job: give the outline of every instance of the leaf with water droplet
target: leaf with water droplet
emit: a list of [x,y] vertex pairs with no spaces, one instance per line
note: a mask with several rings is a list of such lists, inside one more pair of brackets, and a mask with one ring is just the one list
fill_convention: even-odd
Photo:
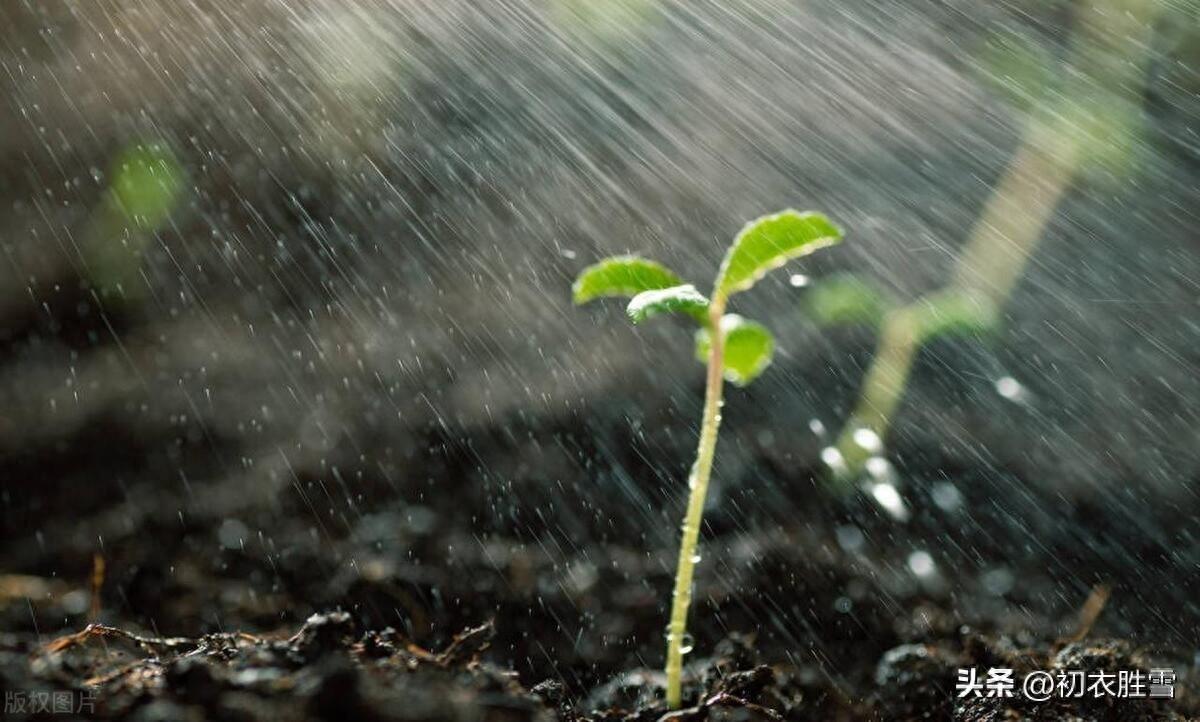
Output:
[[789,209],[776,214],[764,216],[747,224],[736,237],[720,268],[715,286],[714,295],[728,296],[750,288],[769,271],[781,266],[789,260],[805,255],[839,242],[843,232],[825,216],[814,212],[800,212]]
[[645,291],[663,289],[684,284],[679,276],[664,266],[654,261],[631,255],[608,258],[586,268],[580,273],[573,285],[573,300],[577,305],[602,297],[633,297]]
[[[760,375],[771,362],[774,348],[774,337],[764,325],[746,319],[736,314],[727,314],[720,320],[724,340],[723,361],[723,372],[726,379],[738,386],[748,385]],[[696,335],[696,356],[702,362],[706,361],[710,350],[711,338],[707,328],[701,328]]]
[[646,319],[663,313],[680,312],[688,314],[702,323],[706,320],[709,302],[691,283],[668,288],[644,291],[633,298],[627,308],[627,315],[635,325]]

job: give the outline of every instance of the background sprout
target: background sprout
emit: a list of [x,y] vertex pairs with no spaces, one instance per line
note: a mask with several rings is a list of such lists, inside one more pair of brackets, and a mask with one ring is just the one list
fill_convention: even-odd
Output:
[[707,364],[706,391],[697,456],[688,479],[690,492],[682,532],[667,639],[666,670],[668,707],[680,707],[683,647],[701,519],[715,451],[724,379],[741,386],[752,382],[770,363],[774,347],[773,336],[764,326],[735,314],[724,314],[731,295],[749,289],[768,272],[789,261],[840,241],[843,232],[821,214],[787,210],[749,222],[739,233],[727,253],[715,279],[710,300],[661,264],[634,256],[612,257],[585,269],[574,283],[574,301],[580,303],[606,296],[631,297],[626,313],[635,324],[662,313],[682,312],[700,322],[696,337],[696,356]]
[[[952,281],[943,289],[885,315],[875,358],[866,375],[857,405],[835,444],[822,455],[839,484],[855,479],[886,436],[905,389],[917,351],[929,338],[949,332],[990,330],[998,323],[999,312],[1021,277],[1059,203],[1078,176],[1096,168],[1115,173],[1129,168],[1135,154],[1141,119],[1136,108],[1149,60],[1149,39],[1162,6],[1159,0],[1092,0],[1081,5],[1066,67],[1068,80],[1059,87],[1049,86],[1051,74],[1030,72],[1036,62],[1018,49],[1004,48],[987,56],[995,76],[1005,78],[1009,90],[1019,89],[1019,106],[1035,98],[1020,147],[994,190],[957,259]],[[861,310],[871,305],[848,291],[840,296],[841,303]],[[864,438],[873,442],[866,447],[858,441]]]
[[158,143],[137,144],[126,149],[114,163],[110,200],[119,214],[132,226],[142,230],[155,230],[165,222],[176,202],[183,181],[181,169],[173,154],[165,145]]
[[141,267],[143,254],[154,234],[167,223],[182,194],[185,178],[182,168],[169,148],[162,143],[138,143],[125,148],[112,164],[111,182],[103,201],[95,210],[84,248],[87,276],[103,295],[115,295],[115,299],[134,300],[142,293],[130,283],[136,277]]

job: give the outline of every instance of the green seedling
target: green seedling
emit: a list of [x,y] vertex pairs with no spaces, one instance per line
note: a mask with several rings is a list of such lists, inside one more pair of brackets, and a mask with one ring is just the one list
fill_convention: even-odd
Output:
[[822,456],[837,482],[841,483],[857,475],[872,455],[877,453],[892,417],[899,406],[917,351],[935,338],[984,336],[996,331],[1000,322],[999,308],[985,295],[959,289],[947,289],[918,299],[907,305],[897,305],[881,311],[878,321],[880,332],[879,351],[864,379],[862,395],[852,417],[835,446],[825,451]]
[[736,237],[719,268],[709,299],[664,266],[636,256],[613,256],[583,270],[573,286],[575,304],[581,304],[600,297],[631,297],[626,313],[635,324],[664,313],[682,313],[700,324],[695,337],[696,357],[707,364],[706,389],[697,453],[688,481],[690,491],[682,532],[667,638],[666,666],[666,702],[671,709],[681,706],[682,659],[699,531],[714,456],[722,404],[723,380],[741,387],[750,383],[768,367],[774,350],[774,337],[764,325],[724,311],[732,295],[749,289],[771,269],[840,241],[843,232],[819,213],[788,210],[749,222]]
[[[1062,68],[1013,44],[998,43],[985,63],[1029,115],[1021,145],[994,190],[957,259],[953,277],[944,288],[907,306],[888,311],[882,319],[876,356],[865,377],[859,401],[834,446],[822,454],[835,480],[843,484],[856,479],[871,456],[879,452],[908,382],[917,350],[932,337],[959,330],[978,332],[992,329],[1036,250],[1062,198],[1077,178],[1099,168],[1115,176],[1135,169],[1141,128],[1139,107],[1156,19],[1165,5],[1159,0],[1088,0],[1081,4],[1072,48]],[[831,295],[840,303],[825,303],[844,318],[851,311],[872,312],[852,289]]]
[[947,337],[976,337],[989,335],[998,328],[1000,321],[999,309],[987,295],[963,289],[947,289],[929,294],[904,305],[859,276],[843,273],[828,277],[814,285],[805,299],[806,312],[821,327],[851,325],[868,327],[881,333],[880,351],[867,373],[863,386],[863,394],[848,426],[841,435],[837,445],[823,451],[823,459],[837,482],[842,482],[862,469],[871,455],[878,452],[882,434],[900,402],[916,351],[933,339]]

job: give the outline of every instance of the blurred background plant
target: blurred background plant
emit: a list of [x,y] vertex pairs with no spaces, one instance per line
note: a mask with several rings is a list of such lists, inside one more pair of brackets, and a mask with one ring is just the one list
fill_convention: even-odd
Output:
[[169,222],[172,212],[180,202],[185,183],[183,171],[174,155],[164,143],[140,142],[128,146],[118,155],[109,172],[110,185],[94,212],[81,247],[83,274],[94,286],[103,300],[115,304],[135,304],[151,286],[141,274],[144,254],[155,238],[155,234]]
[[981,69],[1018,106],[1030,114],[1020,147],[987,202],[957,260],[952,279],[944,289],[881,314],[879,297],[860,281],[843,281],[819,294],[813,302],[830,310],[817,313],[832,322],[880,320],[880,338],[875,357],[865,376],[860,397],[836,444],[822,452],[833,476],[843,483],[859,477],[871,457],[880,455],[892,421],[900,405],[917,352],[929,340],[952,332],[980,335],[994,332],[1001,321],[1001,310],[1033,254],[1058,203],[1082,174],[1092,183],[1114,183],[1137,172],[1142,128],[1143,94],[1155,27],[1162,8],[1159,0],[1088,0],[1075,8],[1074,31],[1068,57],[1060,64],[1049,51],[1014,34],[995,37],[981,54]]

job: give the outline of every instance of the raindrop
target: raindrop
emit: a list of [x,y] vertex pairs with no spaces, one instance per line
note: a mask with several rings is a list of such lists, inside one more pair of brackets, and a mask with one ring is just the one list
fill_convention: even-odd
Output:
[[809,277],[803,274],[795,273],[790,276],[789,282],[792,287],[799,288],[807,286],[810,280]]
[[878,483],[871,486],[871,495],[879,505],[893,517],[900,521],[907,521],[909,513],[903,500],[895,486],[889,483]]
[[847,469],[845,461],[841,453],[836,447],[831,446],[823,449],[820,456],[821,460],[830,471],[836,475],[844,474]]
[[907,563],[909,568],[916,576],[924,578],[931,576],[935,573],[936,569],[935,563],[931,555],[923,550],[918,550],[911,553],[908,558]]
[[998,394],[1007,399],[1019,403],[1023,403],[1029,401],[1029,393],[1023,385],[1011,376],[1006,376],[999,379],[995,382],[995,388]]
[[957,511],[962,505],[963,499],[961,494],[955,485],[949,482],[939,482],[932,487],[931,492],[932,499],[937,506],[945,511]]
[[867,428],[859,428],[854,431],[853,436],[853,440],[858,446],[872,454],[878,454],[883,448],[882,441],[876,432]]
[[[680,650],[682,654],[686,655],[694,649],[694,639],[691,633],[685,632],[682,637]],[[673,635],[669,630],[665,636],[669,644],[673,639]]]
[[690,633],[684,633],[681,643],[681,654],[685,655],[693,651],[694,647],[694,639]]
[[898,477],[893,466],[886,458],[875,456],[868,459],[865,464],[865,467],[872,480],[878,483],[894,485],[897,481]]
[[865,541],[865,537],[862,531],[857,526],[851,525],[841,525],[834,531],[839,545],[843,549],[850,552],[855,551],[861,548]]
[[1004,567],[997,567],[984,573],[981,578],[981,582],[985,590],[989,593],[995,596],[1002,596],[1013,589],[1015,582],[1015,578],[1011,571]]

